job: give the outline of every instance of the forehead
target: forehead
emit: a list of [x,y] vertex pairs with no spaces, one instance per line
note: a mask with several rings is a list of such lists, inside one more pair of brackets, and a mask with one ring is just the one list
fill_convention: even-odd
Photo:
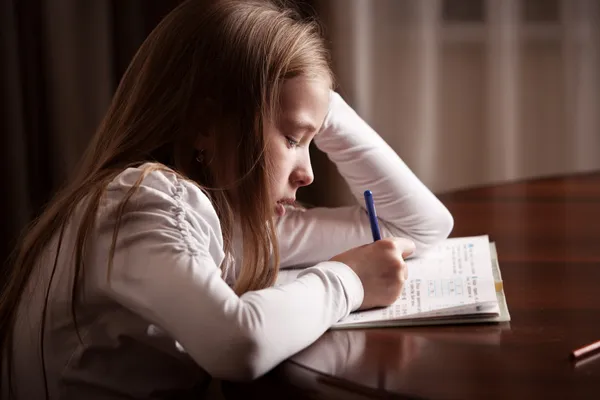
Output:
[[285,120],[298,120],[301,122],[312,124],[318,128],[322,123],[328,109],[330,85],[326,79],[299,76],[288,80],[284,82],[280,96],[279,110],[281,118]]

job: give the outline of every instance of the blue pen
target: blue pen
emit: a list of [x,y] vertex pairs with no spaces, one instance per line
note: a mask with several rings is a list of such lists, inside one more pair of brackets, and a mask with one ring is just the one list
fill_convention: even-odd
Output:
[[373,239],[375,241],[380,240],[381,238],[380,230],[374,204],[373,196],[371,190],[365,190],[364,195],[365,201],[370,223]]

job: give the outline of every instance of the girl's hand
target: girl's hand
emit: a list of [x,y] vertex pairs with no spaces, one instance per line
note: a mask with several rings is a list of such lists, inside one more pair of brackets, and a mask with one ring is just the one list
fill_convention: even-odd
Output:
[[372,243],[351,249],[332,258],[331,261],[341,262],[351,267],[359,277],[363,285],[364,297],[360,310],[382,306],[388,306],[397,300],[400,295],[408,274],[407,268],[404,258],[410,255],[415,249],[415,245],[411,240],[400,238],[386,238]]

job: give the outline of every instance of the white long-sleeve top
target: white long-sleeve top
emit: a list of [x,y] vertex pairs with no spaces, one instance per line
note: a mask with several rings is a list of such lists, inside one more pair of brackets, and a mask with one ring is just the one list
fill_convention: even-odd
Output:
[[[82,342],[77,338],[72,321],[70,301],[74,263],[75,234],[80,220],[77,213],[66,228],[56,272],[50,289],[45,331],[44,357],[50,398],[72,399],[156,398],[187,394],[197,397],[192,388],[199,388],[212,377],[230,380],[245,380],[260,376],[290,356],[312,343],[333,324],[359,307],[363,299],[363,289],[359,278],[346,264],[326,260],[348,249],[372,241],[368,217],[362,205],[362,194],[367,188],[373,191],[383,236],[400,236],[412,239],[419,251],[447,237],[454,223],[449,212],[409,169],[397,155],[336,93],[332,93],[329,112],[321,129],[314,140],[317,147],[328,155],[347,182],[357,200],[357,206],[336,208],[290,209],[277,222],[283,279],[288,266],[305,266],[297,278],[273,287],[237,296],[231,287],[238,270],[231,268],[225,277],[219,267],[225,258],[220,222],[210,200],[195,185],[168,172],[155,171],[148,174],[126,208],[118,236],[110,278],[107,267],[115,220],[115,209],[139,177],[144,167],[126,169],[109,184],[98,213],[84,267],[84,286],[77,315]],[[55,240],[34,271],[19,309],[15,331],[14,356],[14,381],[19,399],[43,398],[39,330],[46,289],[56,254]],[[166,335],[148,335],[148,325],[158,325]],[[185,348],[186,354],[176,350],[175,340]],[[5,368],[1,387],[6,388]]]

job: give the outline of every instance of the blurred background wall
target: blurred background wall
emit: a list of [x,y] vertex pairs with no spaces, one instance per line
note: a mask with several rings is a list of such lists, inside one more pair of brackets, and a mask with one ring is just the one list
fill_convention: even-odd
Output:
[[[600,169],[600,0],[317,0],[315,6],[327,29],[341,93],[384,138],[424,182],[436,193],[475,185],[540,176]],[[329,204],[345,203],[351,198],[333,167],[317,154],[315,160],[317,176],[312,197],[316,201],[324,196]]]
[[[600,169],[600,0],[300,0],[303,13],[319,15],[325,27],[341,94],[373,126],[433,191],[440,192],[493,182]],[[138,46],[161,18],[181,0],[1,0],[0,5],[0,164],[5,174],[0,206],[0,260],[4,260],[24,225],[34,217],[76,167],[79,158],[102,117],[121,76]],[[316,181],[298,197],[315,205],[342,205],[352,200],[341,178],[324,155],[312,149]]]

